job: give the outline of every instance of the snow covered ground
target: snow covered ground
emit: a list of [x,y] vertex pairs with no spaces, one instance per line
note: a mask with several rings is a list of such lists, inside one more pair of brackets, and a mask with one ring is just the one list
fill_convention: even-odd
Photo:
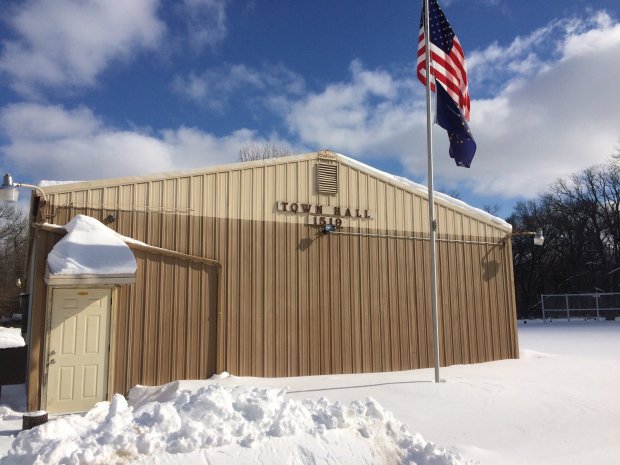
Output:
[[12,328],[0,327],[0,349],[13,348],[21,347],[25,346],[25,341],[22,336],[21,332],[21,328]]
[[267,379],[217,376],[208,381],[182,381],[154,388],[136,387],[126,399],[118,395],[112,402],[100,404],[84,416],[68,415],[28,432],[19,433],[22,417],[13,410],[23,410],[23,386],[3,387],[0,415],[0,465],[27,463],[73,463],[212,464],[375,464],[412,463],[428,465],[473,463],[503,465],[565,465],[578,464],[617,465],[620,458],[620,322],[555,322],[546,324],[529,322],[519,326],[521,359],[442,368],[443,383],[434,384],[432,370],[373,374]]

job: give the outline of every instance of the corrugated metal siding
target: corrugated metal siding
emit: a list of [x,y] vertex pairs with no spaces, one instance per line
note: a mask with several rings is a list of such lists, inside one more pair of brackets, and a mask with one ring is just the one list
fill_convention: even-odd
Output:
[[[221,335],[225,349],[221,368],[238,375],[283,376],[397,370],[432,366],[430,300],[428,294],[428,241],[336,235],[319,235],[309,226],[235,221],[229,232],[229,242],[239,247],[231,247],[225,264],[230,302],[224,309],[224,327]],[[442,364],[470,363],[517,356],[507,332],[512,315],[505,268],[500,262],[506,255],[506,246],[497,246],[440,242],[438,246],[442,347]],[[500,264],[489,270],[488,262]],[[467,302],[470,295],[476,296],[473,302]],[[263,240],[267,230],[269,239]]]
[[217,269],[213,266],[141,251],[134,251],[138,264],[135,285],[121,286],[117,292],[116,337],[114,355],[114,391],[125,393],[135,384],[158,385],[178,379],[205,379],[216,372],[216,350]]
[[[146,243],[216,260],[222,264],[217,369],[240,375],[283,376],[392,370],[431,366],[433,362],[428,247],[427,200],[422,196],[351,166],[341,164],[338,196],[318,195],[313,177],[316,160],[304,159],[284,164],[275,164],[100,187],[91,191],[50,194],[50,211],[56,210],[55,223],[63,224],[79,211],[103,220],[110,212],[118,218],[111,226],[123,234]],[[437,206],[439,295],[442,364],[469,363],[518,356],[510,246],[498,244],[507,231],[450,204]],[[132,324],[154,338],[141,347],[126,334],[131,370],[154,381],[178,374],[173,366],[164,366],[161,374],[156,374],[158,334],[164,344],[173,344],[184,338],[179,329],[164,336],[161,331],[176,320],[174,316],[139,312],[161,285],[191,279],[173,269],[149,261],[144,263],[145,277],[138,286],[142,294],[131,302]],[[279,212],[276,201],[284,201],[370,209],[372,220],[348,218],[341,232],[410,235],[420,239],[402,239],[337,235],[323,236],[307,224],[307,215]],[[183,299],[197,299],[196,294],[188,290]],[[136,380],[126,373],[124,387]],[[462,241],[494,242],[498,245],[467,243]],[[169,301],[170,309],[180,303]],[[169,296],[159,293],[162,302]]]

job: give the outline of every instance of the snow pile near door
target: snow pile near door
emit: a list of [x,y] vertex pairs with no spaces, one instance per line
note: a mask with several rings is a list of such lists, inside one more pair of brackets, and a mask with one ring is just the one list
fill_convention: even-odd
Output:
[[13,348],[21,347],[25,346],[25,342],[21,334],[21,328],[12,328],[0,327],[0,349]]
[[65,227],[68,234],[56,244],[48,256],[47,262],[51,275],[94,275],[103,276],[107,275],[118,276],[136,274],[136,260],[130,249],[118,236],[116,232],[110,229],[96,219],[83,215],[76,215]]
[[397,420],[374,400],[355,401],[347,405],[325,399],[300,401],[287,398],[285,390],[240,386],[231,388],[216,384],[204,385],[197,390],[181,389],[182,384],[175,382],[155,389],[135,387],[130,395],[136,402],[132,408],[123,396],[116,394],[112,401],[99,403],[84,416],[72,415],[57,419],[17,437],[8,455],[0,461],[1,465],[41,463],[83,463],[96,464],[119,463],[262,463],[268,456],[270,464],[340,464],[344,463],[377,464],[457,465],[463,463],[461,459],[425,441],[421,436],[412,434]]

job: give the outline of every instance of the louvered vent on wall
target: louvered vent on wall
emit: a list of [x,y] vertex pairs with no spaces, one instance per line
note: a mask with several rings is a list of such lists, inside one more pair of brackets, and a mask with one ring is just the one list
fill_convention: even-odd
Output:
[[317,166],[317,189],[320,194],[334,195],[338,193],[338,164],[323,164],[319,163]]

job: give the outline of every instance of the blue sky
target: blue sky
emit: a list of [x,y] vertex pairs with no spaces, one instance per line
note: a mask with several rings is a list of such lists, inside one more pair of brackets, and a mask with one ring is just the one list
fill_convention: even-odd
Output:
[[[237,161],[239,149],[252,141],[277,141],[289,144],[296,153],[329,148],[395,174],[426,183],[424,89],[414,75],[421,1],[317,0],[311,2],[216,0],[105,0],[4,0],[0,37],[0,169],[11,172],[16,180],[33,183],[45,179],[92,179],[198,167]],[[472,129],[479,148],[471,169],[457,168],[447,154],[447,138],[442,128],[434,128],[436,185],[477,206],[500,204],[499,215],[508,216],[516,200],[533,197],[557,178],[606,160],[620,148],[620,4],[617,0],[565,1],[439,0],[465,50],[470,81]]]

